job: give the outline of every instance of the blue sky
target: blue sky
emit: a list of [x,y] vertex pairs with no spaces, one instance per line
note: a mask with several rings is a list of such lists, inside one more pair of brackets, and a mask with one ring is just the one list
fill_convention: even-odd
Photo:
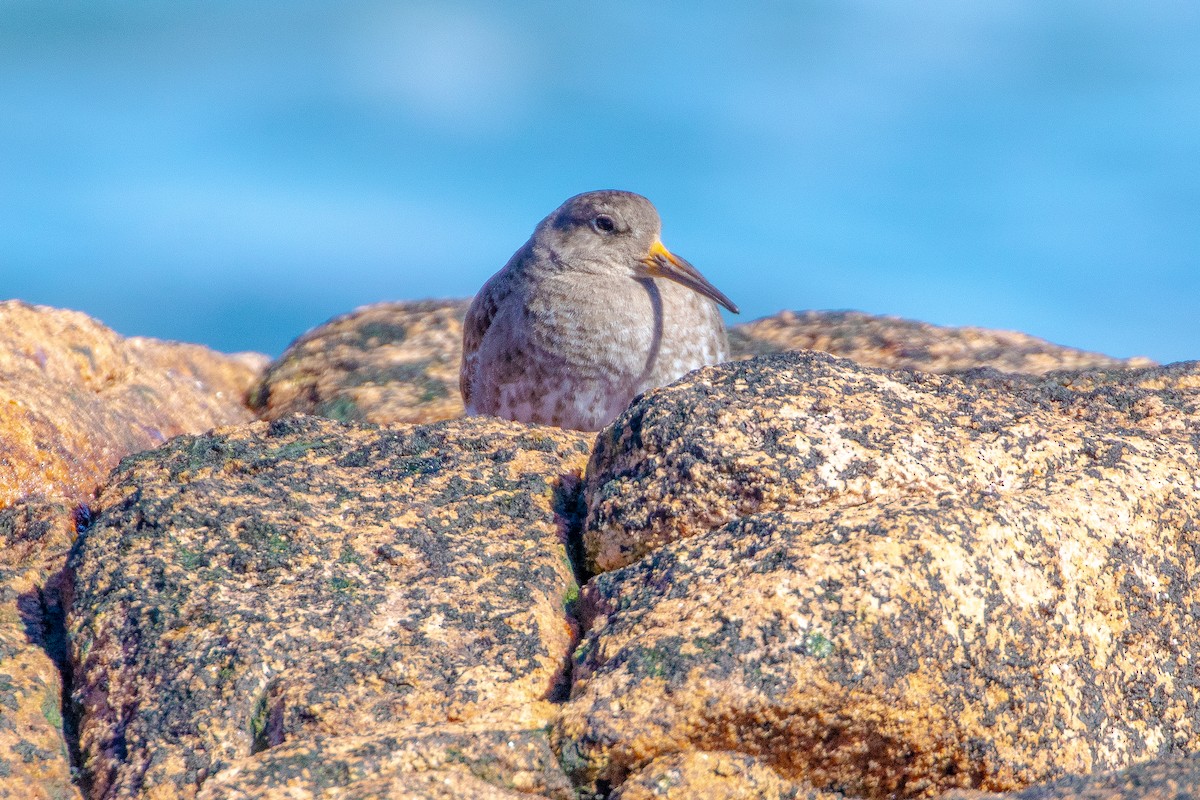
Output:
[[140,0],[0,0],[0,295],[88,311],[121,332],[276,353],[301,332],[357,305],[384,300],[469,296],[525,240],[538,220],[573,193],[595,188],[627,188],[650,196],[664,216],[664,238],[742,307],[741,321],[789,308],[853,308],[949,324],[1016,329],[1078,347],[1168,361],[1200,357],[1200,57],[1200,5],[1171,2],[886,2],[634,3],[280,1],[175,3]]

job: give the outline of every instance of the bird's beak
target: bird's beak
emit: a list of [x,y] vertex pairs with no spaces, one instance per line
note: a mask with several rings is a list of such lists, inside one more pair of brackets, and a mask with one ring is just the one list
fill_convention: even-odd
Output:
[[671,253],[660,241],[656,240],[643,262],[650,276],[668,279],[695,291],[709,298],[723,306],[733,313],[739,313],[738,307],[706,279],[687,261]]

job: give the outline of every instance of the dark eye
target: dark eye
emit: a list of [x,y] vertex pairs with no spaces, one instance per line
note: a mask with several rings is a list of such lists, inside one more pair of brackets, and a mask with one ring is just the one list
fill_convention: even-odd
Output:
[[602,214],[595,217],[592,221],[593,228],[599,232],[604,233],[611,233],[615,230],[616,226],[615,222],[611,216]]

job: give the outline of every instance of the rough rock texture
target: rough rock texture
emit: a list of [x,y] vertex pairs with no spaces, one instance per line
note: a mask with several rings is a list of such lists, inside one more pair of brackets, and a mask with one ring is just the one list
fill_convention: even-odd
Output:
[[[295,342],[269,369],[251,395],[251,402],[262,419],[277,419],[295,411],[345,421],[423,423],[459,417],[464,412],[458,385],[462,343],[462,324],[469,301],[450,300],[385,303],[367,306],[311,330]],[[731,328],[730,341],[735,360],[799,349],[822,350],[872,366],[915,369],[941,373],[984,367],[1019,373],[1041,373],[1053,370],[1149,366],[1149,359],[1122,360],[1057,345],[1024,334],[975,328],[950,328],[857,312],[808,311],[783,313]]]
[[174,435],[252,419],[243,398],[265,362],[265,356],[225,356],[198,346],[122,337],[82,313],[7,301],[0,303],[0,798],[77,798],[62,729],[60,672],[54,660],[63,658],[57,580],[75,534],[75,504],[87,499],[121,457],[159,444]]
[[1123,770],[1084,776],[1072,776],[1049,783],[1007,793],[987,793],[975,791],[951,791],[941,796],[939,800],[1192,800],[1200,796],[1200,761],[1193,757],[1137,765]]
[[250,398],[261,418],[271,420],[297,412],[346,421],[427,423],[462,416],[463,404],[459,389],[459,369],[462,347],[462,322],[470,301],[421,301],[370,305],[316,327],[295,341],[267,371]]
[[1132,370],[1068,372],[1030,378],[982,370],[957,377],[864,369],[808,351],[698,371],[692,379],[650,393],[600,435],[588,474],[586,541],[590,569],[597,572],[623,566],[665,542],[709,530],[754,512],[778,509],[811,509],[824,516],[831,506],[846,507],[909,496],[934,496],[945,491],[1027,496],[1024,489],[1047,488],[1116,457],[1114,476],[1140,482],[1144,477],[1120,459],[1127,435],[1152,447],[1173,447],[1174,466],[1186,475],[1195,466],[1189,436],[1200,429],[1200,369],[1195,362]]
[[252,354],[225,356],[202,347],[140,338],[124,338],[82,313],[31,305],[15,300],[0,303],[0,509],[29,496],[84,500],[124,455],[154,447],[174,435],[252,420],[243,398],[265,363],[265,357]]
[[735,357],[742,358],[798,350],[816,350],[851,359],[863,365],[894,369],[912,369],[938,373],[957,372],[980,367],[990,367],[1004,372],[1040,374],[1056,370],[1147,367],[1154,363],[1144,357],[1123,360],[1058,345],[1022,333],[970,327],[945,327],[887,316],[877,316],[851,311],[784,311],[778,314],[734,327],[730,332],[730,341]]
[[43,588],[52,581],[76,535],[70,509],[62,504],[31,502],[0,510],[0,797],[15,800],[67,800],[80,797],[72,782],[70,759],[62,729],[60,672],[51,655],[61,658],[63,643],[55,634],[62,617],[56,593]]
[[[565,547],[568,508],[589,448],[591,436],[488,420],[469,420],[393,430],[346,426],[312,417],[294,417],[179,440],[126,461],[99,499],[100,513],[78,547],[74,602],[68,618],[76,700],[82,712],[80,743],[93,797],[193,797],[206,780],[236,784],[219,772],[232,768],[265,783],[239,786],[245,797],[273,796],[266,789],[292,772],[300,784],[334,780],[305,774],[330,763],[350,798],[375,796],[358,779],[385,786],[406,768],[380,742],[336,741],[347,734],[410,740],[428,734],[430,725],[453,723],[485,736],[501,730],[506,737],[547,727],[553,716],[576,631],[568,611],[578,592]],[[554,788],[544,781],[528,783],[533,793]],[[500,786],[517,776],[481,777]],[[458,750],[487,748],[476,738]],[[444,769],[431,754],[426,771]]]
[[384,734],[319,737],[287,743],[258,755],[246,756],[204,784],[199,800],[274,800],[281,797],[312,797],[363,800],[419,800],[470,798],[485,800],[552,798],[556,800],[575,800],[575,793],[559,766],[544,731],[468,731],[461,726],[443,725],[433,731],[402,736]]
[[783,777],[866,797],[928,796],[957,787],[1004,791],[1067,773],[1087,773],[1197,749],[1200,702],[1198,673],[1200,578],[1197,363],[1086,378],[1022,378],[985,372],[956,377],[874,371],[816,353],[796,353],[702,370],[681,383],[650,393],[602,433],[588,470],[585,546],[598,575],[583,591],[585,638],[577,652],[572,696],[557,730],[564,759],[578,779],[619,783],[656,757],[691,750],[730,750],[758,757]]
[[737,753],[721,752],[713,753],[692,751],[657,758],[625,781],[611,796],[611,800],[756,800],[841,800],[843,795],[818,791],[785,779],[752,757]]

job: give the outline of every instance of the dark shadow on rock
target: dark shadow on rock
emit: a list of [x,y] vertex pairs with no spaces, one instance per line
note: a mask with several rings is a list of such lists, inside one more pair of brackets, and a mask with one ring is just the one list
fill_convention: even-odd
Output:
[[562,474],[554,491],[554,512],[559,524],[559,534],[572,568],[576,586],[569,594],[564,605],[564,611],[574,632],[572,643],[559,677],[552,691],[547,699],[555,703],[565,703],[569,698],[573,672],[573,653],[585,633],[580,616],[580,590],[592,576],[587,571],[583,541],[583,522],[586,511],[583,495],[583,478],[572,473]]
[[[12,563],[21,568],[46,571],[36,586],[16,595],[16,606],[27,642],[45,653],[59,673],[62,689],[58,711],[61,721],[61,731],[67,752],[72,780],[86,797],[89,789],[79,746],[79,718],[71,701],[73,677],[69,662],[65,618],[70,595],[71,573],[67,565],[79,542],[77,537],[67,550],[64,531],[69,529],[73,535],[83,532],[91,522],[91,510],[84,504],[69,511],[65,505],[32,499],[0,511],[0,538]],[[49,712],[42,710],[48,721],[52,721]]]

